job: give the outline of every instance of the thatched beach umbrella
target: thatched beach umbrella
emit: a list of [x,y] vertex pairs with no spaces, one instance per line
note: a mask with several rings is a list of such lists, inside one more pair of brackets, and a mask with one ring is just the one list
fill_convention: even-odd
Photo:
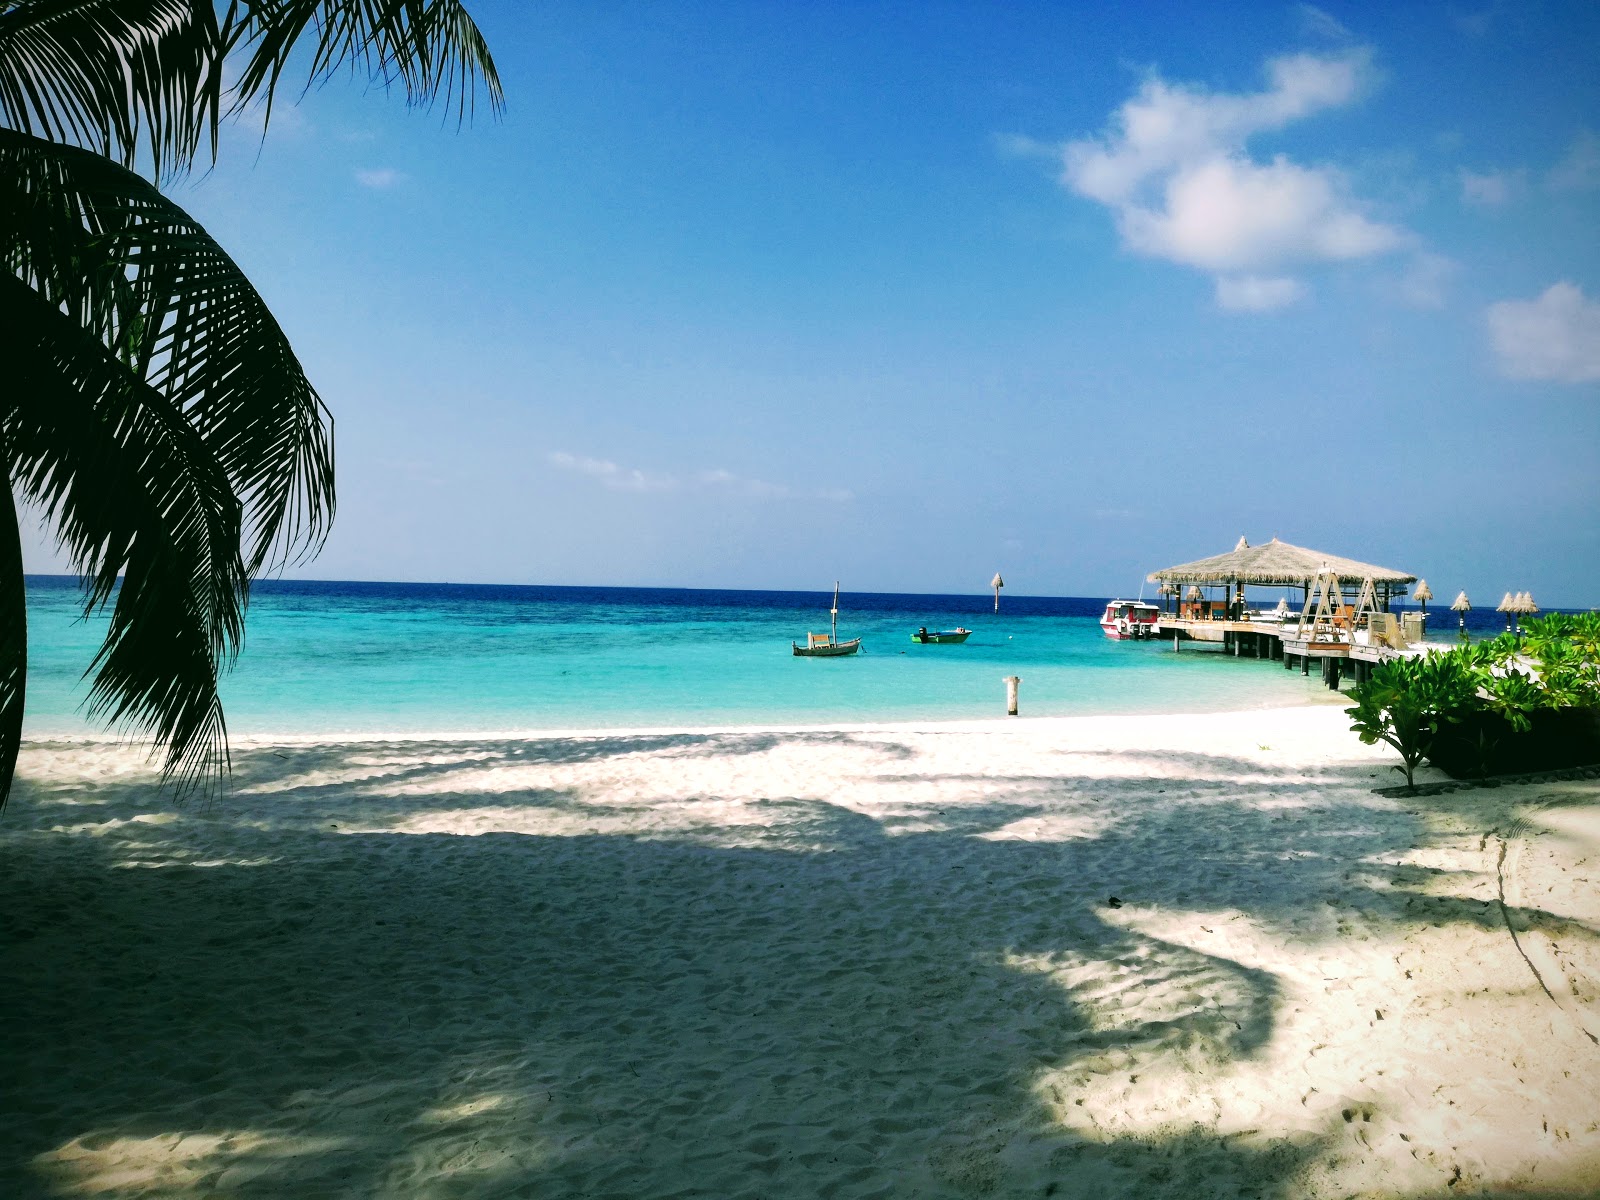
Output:
[[1523,592],[1513,593],[1511,610],[1512,618],[1512,630],[1517,636],[1521,636],[1520,619],[1527,611],[1527,605],[1530,598]]
[[1515,609],[1516,600],[1511,593],[1507,591],[1497,606],[1496,611],[1506,614],[1506,632],[1510,633],[1512,629],[1513,616]]
[[1534,602],[1530,592],[1525,591],[1518,594],[1516,611],[1519,615],[1531,615],[1538,612],[1539,608]]
[[1433,594],[1429,588],[1425,579],[1420,579],[1413,590],[1413,597],[1419,602],[1422,612],[1426,615],[1427,601],[1433,599]]
[[999,597],[1000,589],[1004,586],[1004,582],[999,572],[996,572],[989,585],[994,589],[994,611],[998,612]]
[[1471,604],[1467,594],[1464,590],[1460,592],[1451,606],[1452,611],[1456,611],[1458,615],[1460,637],[1465,640],[1464,616],[1466,612],[1471,610]]
[[1204,599],[1200,587],[1196,584],[1191,584],[1183,599],[1189,602],[1198,602]]

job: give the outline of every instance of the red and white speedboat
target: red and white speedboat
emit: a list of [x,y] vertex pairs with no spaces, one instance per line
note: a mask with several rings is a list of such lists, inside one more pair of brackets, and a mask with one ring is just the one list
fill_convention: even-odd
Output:
[[1106,636],[1113,639],[1150,639],[1160,635],[1159,621],[1161,610],[1156,604],[1140,601],[1129,601],[1119,599],[1109,602],[1099,623]]

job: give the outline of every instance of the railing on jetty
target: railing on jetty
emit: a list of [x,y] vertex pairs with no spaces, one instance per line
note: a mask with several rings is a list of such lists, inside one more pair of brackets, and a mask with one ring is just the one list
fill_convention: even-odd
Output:
[[1309,676],[1312,662],[1317,660],[1322,679],[1334,690],[1346,674],[1358,683],[1370,676],[1373,666],[1387,659],[1412,656],[1443,647],[1436,644],[1430,647],[1420,638],[1400,649],[1373,640],[1369,630],[1341,631],[1334,637],[1314,633],[1310,621],[1303,625],[1297,615],[1282,621],[1275,616],[1238,619],[1197,619],[1163,614],[1159,622],[1160,638],[1170,637],[1176,651],[1186,642],[1220,645],[1221,651],[1237,656],[1281,661],[1286,670],[1299,666],[1301,673]]

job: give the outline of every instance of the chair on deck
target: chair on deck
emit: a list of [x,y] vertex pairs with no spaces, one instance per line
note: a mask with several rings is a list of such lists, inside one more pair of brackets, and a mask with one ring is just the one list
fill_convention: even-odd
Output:
[[1404,634],[1401,624],[1393,613],[1372,613],[1368,622],[1374,644],[1381,644],[1397,650],[1405,648],[1409,644]]
[[814,648],[830,644],[831,638],[829,634],[808,633],[808,648]]

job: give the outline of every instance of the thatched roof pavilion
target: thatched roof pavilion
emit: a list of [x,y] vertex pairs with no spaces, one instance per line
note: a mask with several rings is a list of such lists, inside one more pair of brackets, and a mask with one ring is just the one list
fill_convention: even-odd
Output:
[[1413,575],[1289,544],[1274,538],[1262,545],[1251,547],[1241,538],[1235,549],[1227,553],[1159,570],[1148,575],[1150,582],[1210,585],[1307,586],[1323,569],[1337,572],[1340,583],[1357,585],[1369,579],[1392,595],[1399,593],[1418,578]]

